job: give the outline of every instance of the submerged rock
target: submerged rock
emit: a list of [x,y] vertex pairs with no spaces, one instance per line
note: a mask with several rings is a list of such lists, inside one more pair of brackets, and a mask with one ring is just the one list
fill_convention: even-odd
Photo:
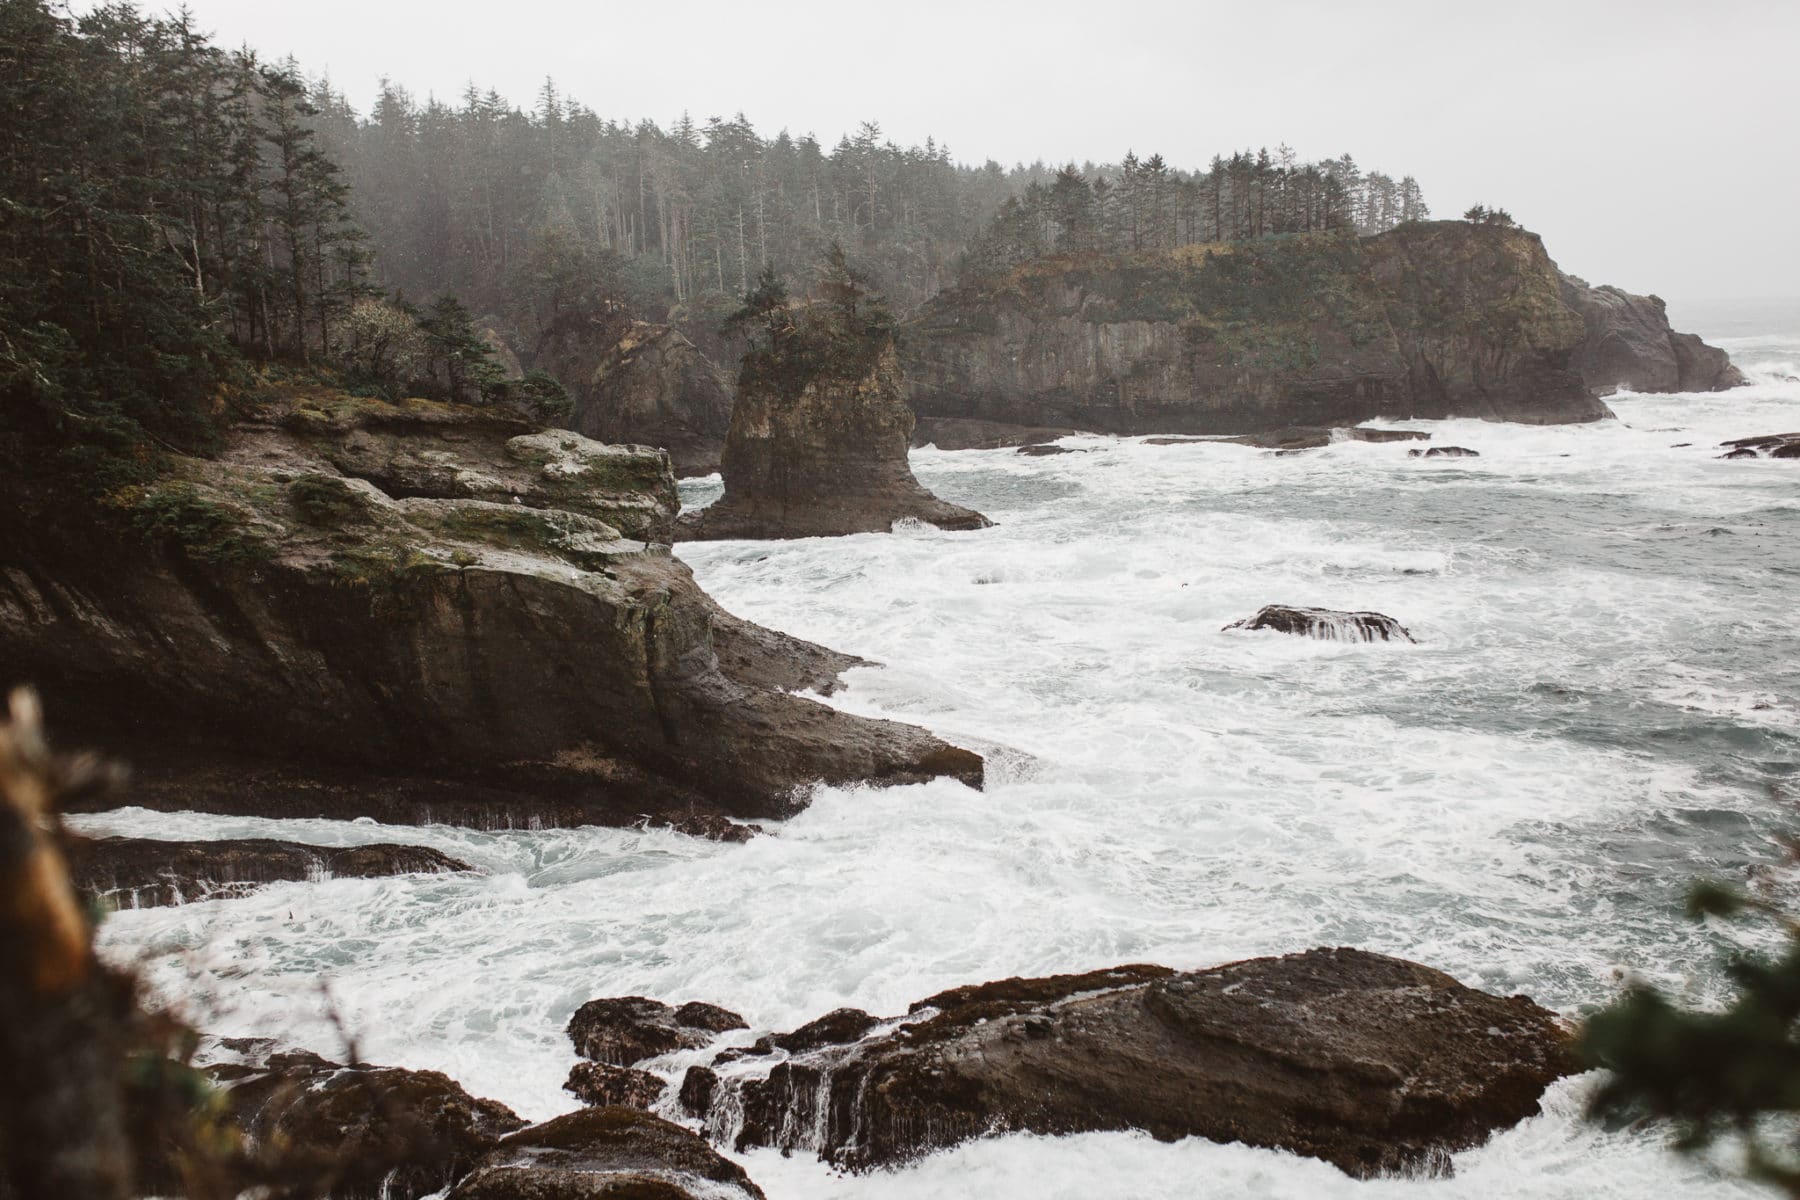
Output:
[[900,1162],[980,1136],[1012,1131],[1056,1134],[1137,1128],[1165,1141],[1190,1136],[1283,1149],[1325,1160],[1354,1176],[1448,1167],[1448,1155],[1536,1113],[1544,1087],[1575,1068],[1557,1017],[1523,997],[1506,999],[1464,987],[1446,974],[1413,963],[1352,949],[1322,949],[1183,974],[1150,965],[1042,979],[1014,979],[946,992],[920,1002],[893,1033],[788,1057],[740,1061],[720,1071],[709,1099],[708,1133],[738,1145],[810,1150],[836,1165],[857,1169]]
[[260,1181],[327,1180],[333,1200],[416,1200],[453,1184],[524,1121],[499,1102],[474,1098],[442,1073],[367,1066],[344,1066],[305,1052],[275,1054],[258,1066],[216,1066],[211,1073],[228,1087],[225,1098],[232,1121],[244,1132],[249,1148],[242,1168],[245,1186]]
[[920,416],[1060,426],[1117,434],[1241,434],[1300,427],[1353,426],[1368,419],[1469,417],[1537,423],[1597,420],[1610,415],[1569,362],[1587,334],[1582,319],[1561,295],[1560,278],[1538,237],[1525,231],[1455,222],[1415,222],[1369,238],[1346,232],[1156,253],[1048,258],[942,292],[906,325],[904,344],[908,398]]
[[1086,452],[1081,449],[1051,444],[1032,444],[1019,447],[1015,452],[1020,455],[1036,457],[1054,456],[1066,454]]
[[1408,451],[1408,456],[1412,458],[1479,457],[1479,452],[1468,448],[1457,446],[1433,446],[1428,448],[1415,448]]
[[740,1168],[688,1130],[645,1112],[623,1107],[601,1107],[574,1112],[509,1136],[448,1195],[450,1200],[762,1200],[765,1195]]
[[1800,432],[1792,433],[1765,435],[1732,440],[1721,444],[1728,452],[1720,457],[1733,459],[1763,457],[1792,459],[1800,457]]
[[598,441],[656,446],[667,449],[677,476],[702,475],[718,470],[731,420],[732,398],[729,378],[676,328],[633,320],[611,347],[597,354],[591,366],[583,361],[574,394],[575,407],[570,422],[575,430]]
[[891,337],[867,355],[817,356],[828,364],[814,367],[812,358],[800,359],[805,371],[785,357],[766,371],[744,370],[721,467],[725,494],[709,507],[683,516],[676,531],[677,539],[791,538],[889,531],[898,520],[910,518],[950,530],[980,529],[990,524],[980,513],[939,500],[916,481],[906,457],[915,419],[901,396],[899,363]]
[[1270,630],[1328,640],[1369,642],[1390,640],[1411,642],[1415,641],[1407,629],[1392,617],[1372,612],[1352,612],[1270,604],[1251,617],[1228,625],[1223,629]]
[[1594,390],[1603,395],[1620,390],[1639,392],[1699,392],[1723,390],[1746,382],[1724,351],[1708,345],[1694,335],[1672,331],[1663,300],[1656,296],[1633,295],[1613,286],[1590,286],[1580,279],[1564,275],[1561,282],[1564,299],[1583,317],[1587,335],[1571,358],[1571,364]]
[[327,877],[364,878],[419,873],[442,873],[474,870],[469,865],[429,847],[386,843],[347,847],[316,846],[268,839],[237,839],[210,841],[167,841],[143,838],[107,837],[70,839],[71,882],[84,897],[129,909],[239,896],[271,882],[312,880]]
[[218,459],[173,459],[166,475],[108,498],[123,516],[57,500],[53,487],[15,472],[0,480],[0,687],[36,681],[72,737],[110,746],[137,767],[135,802],[155,808],[482,824],[709,824],[793,813],[816,783],[907,783],[947,775],[978,785],[982,760],[917,728],[854,716],[786,692],[801,685],[821,690],[850,659],[723,615],[659,539],[675,516],[676,487],[663,451],[599,445],[571,432],[525,431],[505,414],[421,401],[390,404],[312,388],[259,394],[260,412],[233,425]]
[[599,1063],[627,1068],[649,1058],[680,1049],[697,1049],[713,1041],[719,1034],[749,1027],[739,1015],[714,1005],[694,1001],[677,1007],[641,996],[595,999],[580,1005],[566,1028],[578,1054]]

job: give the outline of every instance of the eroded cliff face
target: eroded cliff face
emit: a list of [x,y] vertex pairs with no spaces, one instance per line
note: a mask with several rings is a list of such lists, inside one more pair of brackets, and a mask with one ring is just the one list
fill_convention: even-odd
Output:
[[732,417],[732,393],[726,374],[678,331],[668,326],[633,321],[616,344],[590,366],[582,363],[573,388],[575,407],[570,423],[579,433],[603,442],[639,444],[667,448],[677,475],[708,474],[718,469]]
[[812,782],[904,782],[945,775],[979,783],[981,759],[915,728],[851,716],[774,688],[825,685],[850,659],[738,621],[716,607],[662,542],[675,515],[675,487],[662,451],[604,446],[571,433],[534,431],[482,411],[416,401],[393,405],[319,392],[276,397],[235,427],[219,460],[179,460],[172,474],[113,497],[128,521],[104,523],[40,501],[22,480],[0,485],[0,683],[37,682],[59,720],[140,764],[134,803],[258,813],[507,824],[776,816],[797,810]]
[[1746,382],[1724,351],[1706,344],[1696,335],[1672,331],[1661,297],[1635,295],[1611,286],[1594,287],[1575,277],[1562,276],[1562,297],[1583,319],[1587,335],[1570,362],[1594,391],[1602,396],[1621,390],[1640,392],[1717,392]]
[[975,529],[989,524],[980,514],[938,499],[915,480],[907,458],[915,418],[902,397],[899,360],[891,339],[877,351],[867,372],[825,371],[808,380],[795,396],[780,388],[741,381],[722,466],[725,495],[711,507],[683,516],[675,535],[683,540],[828,536],[889,530],[897,519],[912,518],[947,529]]
[[1287,427],[1343,425],[1375,417],[1472,417],[1540,423],[1595,420],[1610,415],[1570,363],[1587,330],[1561,293],[1560,277],[1537,236],[1518,230],[1442,222],[1413,224],[1368,239],[1338,233],[1137,256],[1060,258],[1021,267],[1005,278],[942,294],[902,331],[909,400],[919,415],[1081,428],[1114,433],[1237,434]]

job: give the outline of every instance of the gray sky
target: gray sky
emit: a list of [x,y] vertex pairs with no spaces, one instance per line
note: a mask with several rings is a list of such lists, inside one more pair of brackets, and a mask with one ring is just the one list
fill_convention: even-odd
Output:
[[828,143],[866,118],[904,144],[935,136],[964,161],[1115,161],[1129,147],[1192,168],[1220,151],[1288,142],[1306,159],[1352,153],[1363,166],[1418,177],[1436,216],[1455,216],[1475,201],[1503,206],[1538,233],[1566,271],[1675,300],[1800,294],[1800,3],[1795,0],[1382,0],[1081,0],[904,0],[876,6],[845,0],[641,0],[629,4],[603,0],[187,0],[200,23],[229,45],[245,41],[267,55],[295,54],[309,73],[325,72],[365,112],[383,74],[420,95],[458,96],[469,79],[527,105],[546,76],[603,116],[670,120],[685,109],[697,119],[743,111],[761,132],[815,132]]

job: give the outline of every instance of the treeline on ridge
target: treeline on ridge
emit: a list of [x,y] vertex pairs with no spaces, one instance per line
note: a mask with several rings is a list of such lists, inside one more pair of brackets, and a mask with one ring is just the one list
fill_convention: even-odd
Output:
[[[157,20],[112,4],[75,20],[44,0],[0,0],[0,152],[0,433],[48,429],[61,439],[133,454],[149,444],[201,449],[246,361],[337,370],[349,387],[466,400],[519,399],[549,418],[567,409],[567,394],[536,366],[569,359],[542,352],[560,339],[602,341],[631,317],[676,323],[712,352],[735,357],[742,345],[719,331],[767,271],[800,280],[838,243],[902,313],[971,269],[1067,249],[1144,249],[1348,226],[1370,232],[1426,213],[1416,182],[1361,171],[1349,157],[1303,165],[1288,151],[1235,154],[1195,173],[1129,155],[1117,166],[966,166],[935,142],[902,148],[869,122],[828,149],[813,136],[759,135],[743,117],[659,125],[605,120],[547,83],[531,112],[473,87],[455,105],[384,86],[367,119],[326,81],[307,81],[296,64],[216,47],[187,14]],[[507,382],[488,350],[491,330],[517,351],[523,382]]]

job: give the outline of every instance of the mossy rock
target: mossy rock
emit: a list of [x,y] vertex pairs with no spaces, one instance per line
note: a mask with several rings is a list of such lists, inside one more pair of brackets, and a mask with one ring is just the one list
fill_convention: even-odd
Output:
[[342,478],[320,474],[306,474],[292,480],[286,487],[286,495],[300,519],[310,525],[326,528],[337,528],[366,521],[370,515],[368,502]]

